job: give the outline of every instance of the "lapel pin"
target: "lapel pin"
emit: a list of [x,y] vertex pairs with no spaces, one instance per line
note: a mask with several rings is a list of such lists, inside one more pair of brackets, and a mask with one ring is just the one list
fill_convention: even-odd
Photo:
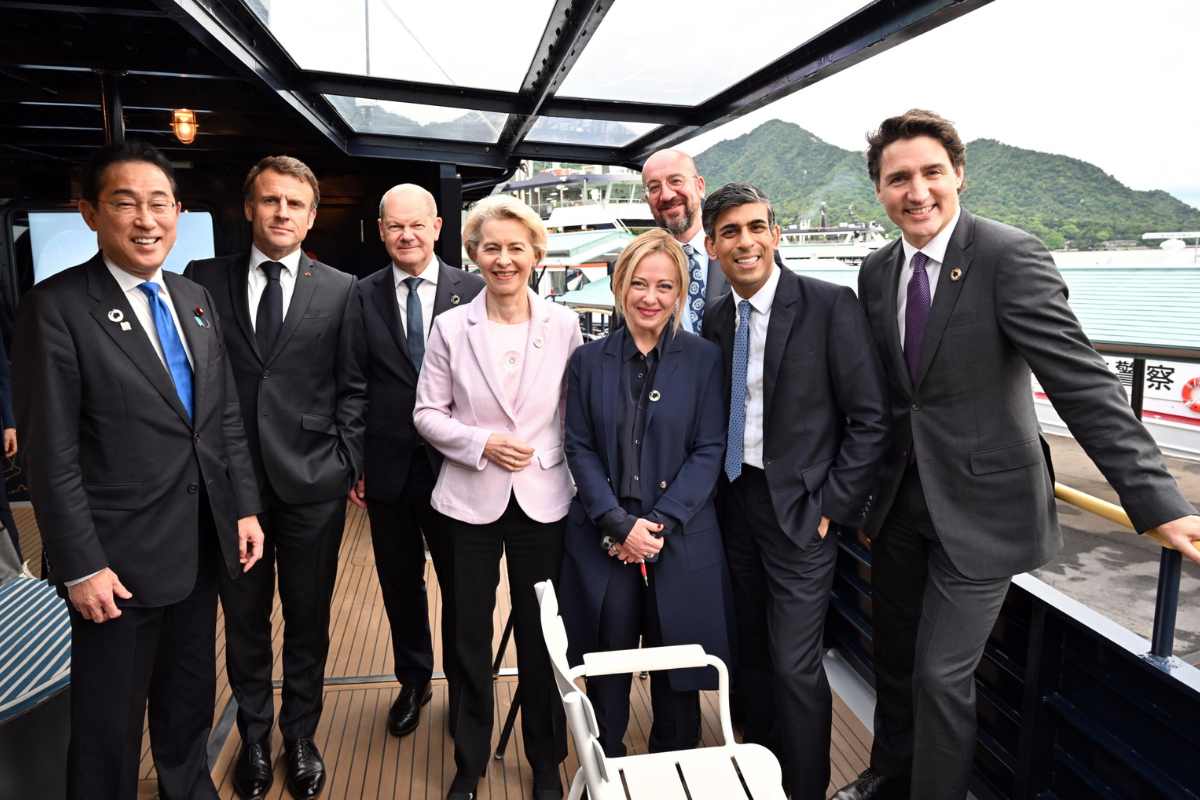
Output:
[[124,321],[124,315],[121,309],[113,308],[107,314],[107,318],[114,323],[119,323]]
[[649,393],[648,398],[651,402],[658,402],[661,398],[661,394],[659,390],[655,389]]
[[309,270],[305,270],[303,273],[304,277],[312,277],[313,273]]
[[209,327],[209,323],[204,318],[204,310],[201,306],[194,307],[194,320],[199,327],[205,328]]
[[960,280],[963,274],[962,268],[955,267],[951,269],[949,277],[952,282],[956,282]]
[[532,342],[533,346],[540,349],[543,345],[543,339],[540,337],[535,337]]
[[132,328],[131,324],[127,321],[121,321],[120,325],[121,331],[130,331]]
[[450,301],[451,305],[458,305],[460,302],[460,297],[456,294],[451,294]]

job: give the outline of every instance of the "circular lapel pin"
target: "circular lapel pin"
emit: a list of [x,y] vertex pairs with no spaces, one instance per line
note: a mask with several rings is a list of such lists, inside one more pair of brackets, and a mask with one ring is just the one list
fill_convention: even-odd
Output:
[[952,282],[958,282],[962,277],[963,273],[962,269],[958,267],[955,267],[951,269],[949,277]]
[[107,314],[107,318],[114,323],[121,323],[124,319],[124,315],[121,309],[113,308]]
[[649,393],[648,398],[651,402],[658,402],[661,398],[661,394],[659,390],[655,389]]
[[458,305],[460,302],[460,298],[458,294],[453,294],[450,298],[451,305]]
[[533,339],[532,343],[534,347],[539,349],[543,346],[543,342],[542,338],[538,337]]

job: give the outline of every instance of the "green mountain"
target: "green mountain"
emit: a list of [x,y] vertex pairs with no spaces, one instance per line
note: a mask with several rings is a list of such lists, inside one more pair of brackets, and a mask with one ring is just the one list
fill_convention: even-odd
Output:
[[[1200,230],[1200,211],[1162,191],[1134,191],[1092,164],[1069,157],[1016,148],[994,140],[982,139],[967,143],[967,189],[962,193],[963,204],[974,212],[1020,227],[1038,236],[1053,250],[1066,246],[1089,247],[1111,239],[1136,239],[1149,230]],[[746,180],[759,186],[770,196],[782,221],[791,222],[806,219],[816,225],[824,202],[829,223],[875,220],[896,231],[877,202],[866,171],[864,154],[829,144],[795,124],[773,120],[740,137],[718,143],[695,158],[710,190],[730,180]]]

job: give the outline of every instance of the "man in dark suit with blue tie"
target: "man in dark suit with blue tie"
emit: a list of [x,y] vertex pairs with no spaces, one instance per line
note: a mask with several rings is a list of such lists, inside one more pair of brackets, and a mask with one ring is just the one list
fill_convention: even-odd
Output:
[[325,766],[314,738],[322,707],[330,608],[346,511],[345,494],[361,468],[365,382],[351,353],[359,309],[354,277],[308,257],[300,246],[315,220],[320,197],[318,179],[303,162],[285,155],[263,158],[250,171],[244,183],[244,213],[252,228],[250,252],[190,263],[185,274],[208,289],[225,324],[223,333],[234,373],[254,466],[263,495],[264,563],[248,580],[221,582],[228,674],[236,701],[242,745],[234,771],[234,788],[244,800],[263,796],[273,782],[269,740],[273,719],[271,618],[276,574],[284,621],[283,678],[279,724],[284,740],[288,789],[295,798],[319,795],[325,780]]
[[835,796],[841,800],[961,800],[966,796],[975,748],[975,672],[1013,576],[1051,559],[1061,545],[1048,445],[1040,437],[1029,377],[1033,372],[1073,434],[1108,479],[1139,532],[1155,527],[1188,557],[1199,561],[1200,521],[1166,469],[1154,441],[1131,412],[1120,383],[1092,347],[1067,302],[1067,289],[1044,245],[1023,231],[974,215],[959,206],[958,195],[965,183],[965,148],[950,121],[928,111],[914,110],[886,120],[869,139],[868,170],[880,202],[903,236],[867,258],[859,274],[859,295],[886,373],[893,436],[881,469],[877,498],[863,528],[872,539],[873,619],[877,702],[870,768]]
[[723,473],[718,492],[722,533],[733,584],[738,637],[736,665],[745,696],[745,740],[769,746],[780,759],[786,788],[796,800],[824,799],[828,781],[833,700],[822,662],[822,634],[838,547],[831,525],[856,528],[862,523],[887,437],[885,396],[881,374],[863,313],[850,289],[794,274],[773,261],[781,233],[767,196],[751,184],[733,183],[719,188],[704,201],[703,221],[709,255],[718,259],[732,290],[705,314],[703,334],[722,347],[729,423]]
[[361,330],[356,339],[356,350],[368,387],[364,473],[350,493],[350,500],[368,511],[377,570],[391,631],[395,674],[402,687],[388,714],[387,731],[398,737],[414,732],[419,723],[421,709],[431,698],[433,655],[425,581],[425,542],[432,558],[442,597],[442,658],[449,691],[449,720],[452,734],[457,707],[458,671],[454,642],[451,550],[444,529],[444,518],[430,507],[430,499],[443,457],[418,436],[413,421],[416,387],[432,322],[438,314],[471,301],[484,286],[482,278],[446,263],[433,253],[442,225],[433,196],[421,186],[403,183],[388,190],[380,200],[378,229],[392,262],[361,281]]
[[97,236],[100,252],[89,261],[46,279],[23,297],[16,322],[14,375],[16,415],[24,440],[27,481],[53,579],[69,602],[72,632],[71,740],[67,760],[69,798],[131,800],[137,795],[143,719],[149,702],[149,730],[161,797],[216,799],[205,756],[215,701],[214,637],[218,574],[232,580],[251,568],[260,556],[263,535],[255,516],[261,507],[227,355],[211,296],[204,288],[161,268],[175,241],[179,210],[171,164],[153,148],[128,142],[99,150],[84,172],[80,211]]

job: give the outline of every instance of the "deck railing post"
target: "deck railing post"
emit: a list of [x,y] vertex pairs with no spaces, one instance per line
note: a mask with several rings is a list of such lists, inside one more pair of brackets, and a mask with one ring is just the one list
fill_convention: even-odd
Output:
[[1182,556],[1177,550],[1162,548],[1161,553],[1152,637],[1152,645],[1151,654],[1156,658],[1168,659],[1172,656],[1181,573]]
[[[1161,551],[1153,626],[1151,656],[1161,659],[1169,659],[1173,654],[1173,643],[1175,631],[1181,572],[1181,557],[1180,552],[1164,547]],[[1146,358],[1134,358],[1130,398],[1131,407],[1138,419],[1142,419],[1146,370]]]

